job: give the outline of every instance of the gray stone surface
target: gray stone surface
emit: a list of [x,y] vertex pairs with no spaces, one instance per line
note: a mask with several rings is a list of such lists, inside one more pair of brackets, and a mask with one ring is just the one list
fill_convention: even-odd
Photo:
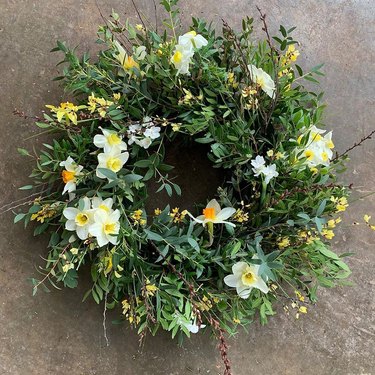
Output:
[[[221,373],[221,364],[215,346],[208,335],[196,336],[181,349],[165,334],[147,338],[144,348],[139,351],[136,333],[124,326],[108,326],[110,346],[105,346],[102,329],[102,310],[92,302],[80,303],[88,281],[83,277],[77,290],[52,291],[32,297],[28,277],[37,275],[35,266],[43,263],[39,256],[45,252],[45,239],[33,239],[31,230],[24,231],[21,225],[13,226],[11,212],[1,216],[0,231],[0,374],[23,375],[65,374],[78,375],[111,374],[139,375],[216,374]],[[375,234],[366,228],[352,225],[353,221],[361,221],[364,213],[375,214],[375,199],[371,198],[354,202],[334,240],[336,249],[341,252],[353,251],[357,254],[349,261],[353,271],[353,287],[321,291],[318,305],[309,309],[309,314],[298,321],[283,314],[281,307],[268,326],[261,328],[257,323],[230,340],[234,375],[302,374],[343,375],[375,374],[374,349],[375,326],[374,319],[374,253]],[[240,17],[246,14],[257,16],[256,3],[267,13],[270,27],[274,30],[280,24],[298,27],[295,34],[301,42],[302,64],[307,67],[326,62],[326,76],[321,80],[327,103],[326,122],[333,129],[337,148],[342,151],[374,127],[375,109],[374,103],[375,51],[374,37],[375,5],[373,0],[271,0],[267,1],[217,0],[194,1],[181,0],[185,17],[205,15],[219,25],[221,16],[234,26],[240,26]],[[38,146],[44,140],[36,132],[31,123],[14,117],[11,112],[16,106],[29,114],[38,114],[46,103],[58,103],[65,95],[51,79],[59,73],[55,66],[60,56],[48,53],[57,39],[80,45],[79,49],[95,50],[94,42],[96,29],[101,20],[94,1],[53,0],[0,0],[0,82],[1,92],[0,205],[22,198],[23,194],[16,188],[26,183],[30,167],[16,152],[16,147]],[[346,181],[354,183],[362,195],[374,189],[375,173],[373,167],[375,143],[369,142],[352,154],[352,160],[344,177]],[[105,15],[111,7],[134,18],[130,0],[97,0]],[[149,15],[153,7],[150,0],[137,1],[141,9]]]

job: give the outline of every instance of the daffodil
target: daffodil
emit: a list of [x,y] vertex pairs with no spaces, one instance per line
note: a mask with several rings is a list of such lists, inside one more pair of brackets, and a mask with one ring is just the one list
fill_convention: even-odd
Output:
[[236,209],[232,207],[227,207],[222,209],[216,199],[212,199],[203,210],[203,214],[197,217],[198,218],[193,217],[190,213],[188,213],[197,223],[201,223],[204,226],[209,223],[218,224],[224,223],[234,227],[236,226],[233,223],[226,221],[229,218],[236,212]]
[[104,211],[109,214],[113,212],[112,208],[113,204],[113,200],[112,198],[108,198],[104,200],[102,198],[98,197],[93,197],[91,201],[91,205],[92,209],[96,211],[97,210],[99,209]]
[[109,214],[103,210],[100,209],[95,211],[94,218],[94,223],[90,227],[90,234],[96,238],[98,243],[99,247],[101,247],[109,243],[115,245],[119,242],[117,237],[119,232],[120,226],[119,220],[120,216],[120,211],[116,209],[111,213]]
[[102,135],[98,134],[94,136],[94,138],[93,142],[95,146],[99,148],[103,148],[105,153],[107,153],[114,149],[121,150],[119,151],[127,150],[127,146],[125,142],[122,140],[122,136],[121,136],[116,132],[112,130],[104,129],[100,128],[103,134]]
[[253,170],[255,176],[263,175],[265,179],[264,179],[266,186],[270,181],[271,179],[278,176],[279,174],[276,169],[276,165],[272,164],[268,166],[266,166],[265,161],[263,157],[258,155],[256,158],[251,161],[251,165],[253,166],[252,170]]
[[97,177],[102,178],[108,178],[98,170],[102,168],[108,169],[115,173],[119,172],[127,161],[129,157],[129,152],[120,152],[122,151],[113,147],[110,152],[106,153],[101,153],[97,156],[98,160],[98,164],[96,172]]
[[243,261],[235,263],[232,267],[232,275],[227,275],[224,279],[224,283],[230,287],[235,287],[238,295],[243,299],[247,299],[250,295],[252,289],[256,288],[260,290],[264,293],[268,293],[269,289],[265,282],[259,274],[259,265],[252,264],[250,265]]
[[254,65],[248,65],[248,68],[250,73],[250,77],[253,83],[254,83],[262,89],[268,96],[272,98],[274,97],[274,93],[276,89],[275,84],[270,75],[265,72],[262,68],[258,68]]
[[61,161],[59,165],[65,168],[61,173],[62,179],[65,184],[62,195],[63,194],[67,193],[66,192],[70,193],[76,190],[77,178],[78,176],[82,175],[82,172],[83,166],[76,164],[74,160],[69,156],[65,161]]
[[178,38],[178,44],[183,46],[188,49],[193,48],[199,49],[208,44],[208,42],[202,35],[198,34],[193,30],[193,31],[188,32]]
[[308,136],[306,144],[304,149],[302,153],[301,152],[299,158],[306,158],[308,166],[311,168],[315,167],[319,165],[329,166],[330,160],[333,156],[333,152],[334,144],[332,140],[332,131],[324,135],[325,131],[326,130],[320,129],[313,125],[300,136],[296,142],[301,143],[303,138],[306,136]]
[[69,231],[76,231],[78,237],[82,240],[88,239],[89,234],[89,228],[93,221],[93,212],[90,208],[91,203],[89,198],[85,197],[82,199],[83,203],[83,208],[68,207],[63,210],[63,215],[67,220],[65,224],[65,228]]
[[117,53],[115,56],[116,58],[120,63],[124,70],[129,71],[133,69],[134,68],[139,69],[139,64],[135,61],[133,57],[128,55],[125,50],[118,41],[115,40],[114,43]]
[[175,46],[175,49],[171,59],[171,61],[174,65],[177,70],[177,75],[182,74],[190,74],[189,70],[189,66],[194,53],[193,49],[189,48],[188,47],[187,49],[185,45],[179,45],[179,44]]

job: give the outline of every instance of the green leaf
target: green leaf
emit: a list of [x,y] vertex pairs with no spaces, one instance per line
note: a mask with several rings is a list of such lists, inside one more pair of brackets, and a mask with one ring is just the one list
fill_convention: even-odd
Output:
[[117,180],[117,174],[114,172],[108,169],[104,168],[98,168],[98,172],[102,173],[104,176],[110,180]]
[[17,150],[19,153],[20,154],[23,156],[31,156],[27,150],[23,148],[17,148]]
[[20,187],[19,190],[31,190],[33,187],[33,185],[27,185]]
[[144,177],[141,175],[134,174],[131,174],[124,176],[123,179],[126,183],[130,184],[137,181],[141,180]]
[[318,247],[318,250],[324,255],[329,258],[335,259],[336,260],[340,260],[340,259],[337,254],[332,251],[328,249],[322,244],[321,243]]
[[14,223],[16,223],[22,220],[26,215],[27,214],[21,213],[19,214],[17,214],[14,218]]
[[149,160],[140,160],[136,162],[135,161],[134,166],[137,167],[142,168],[146,168],[150,166],[153,163]]
[[144,232],[149,240],[154,241],[160,242],[164,240],[163,237],[158,234],[146,229],[144,229]]

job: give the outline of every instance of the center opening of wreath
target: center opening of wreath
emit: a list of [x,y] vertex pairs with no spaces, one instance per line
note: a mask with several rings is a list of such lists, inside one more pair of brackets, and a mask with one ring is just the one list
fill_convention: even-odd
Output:
[[[223,184],[224,180],[224,173],[222,169],[214,168],[213,164],[208,158],[208,154],[210,150],[209,146],[190,141],[176,141],[166,144],[165,157],[165,163],[174,167],[168,174],[168,178],[181,187],[182,192],[180,197],[174,192],[170,198],[164,189],[163,191],[156,193],[161,184],[155,180],[151,180],[148,185],[149,198],[145,209],[150,212],[157,208],[163,208],[169,204],[172,209],[177,207],[182,210],[186,209],[196,214],[202,214],[202,211],[198,212],[197,205],[204,205],[211,199],[217,195],[217,188]],[[204,210],[207,218],[213,218],[214,212]]]

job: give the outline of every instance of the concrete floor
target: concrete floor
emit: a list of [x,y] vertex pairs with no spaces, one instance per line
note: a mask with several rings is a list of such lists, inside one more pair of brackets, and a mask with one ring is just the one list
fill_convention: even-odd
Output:
[[[34,266],[43,263],[39,257],[45,250],[45,239],[33,239],[31,230],[24,231],[21,225],[13,226],[11,213],[1,216],[0,231],[0,374],[23,375],[67,374],[74,375],[115,374],[134,375],[220,374],[222,369],[215,345],[208,335],[197,335],[181,349],[165,334],[148,338],[142,351],[138,351],[138,340],[135,332],[123,326],[108,326],[110,346],[106,348],[102,333],[102,310],[92,302],[80,303],[87,284],[84,277],[78,289],[40,293],[33,298],[28,278],[37,275]],[[375,374],[374,345],[375,330],[374,315],[374,288],[375,234],[363,227],[353,226],[353,221],[361,221],[364,213],[375,214],[375,198],[353,204],[335,238],[335,247],[340,252],[354,251],[356,255],[351,260],[353,287],[320,291],[320,304],[309,309],[309,314],[298,321],[284,315],[280,307],[278,315],[265,327],[254,324],[248,333],[243,332],[230,341],[234,374],[291,374],[354,375]],[[267,14],[271,30],[281,23],[288,27],[297,25],[296,36],[300,41],[303,66],[312,66],[325,61],[326,77],[321,80],[327,103],[326,122],[333,129],[337,148],[343,150],[374,128],[375,108],[374,104],[375,50],[374,38],[375,0],[258,0],[195,1],[181,0],[185,15],[205,15],[219,24],[222,16],[234,26],[240,26],[240,17],[247,14],[257,16],[255,5],[259,5]],[[24,196],[17,188],[27,183],[30,166],[16,153],[16,148],[40,144],[42,138],[24,139],[36,133],[30,122],[12,116],[15,106],[29,114],[38,114],[46,103],[59,103],[64,93],[51,79],[59,73],[55,65],[61,56],[49,53],[56,39],[69,41],[71,45],[80,44],[80,50],[94,49],[95,31],[101,20],[94,1],[62,0],[0,0],[0,88],[1,133],[0,206]],[[352,154],[352,160],[344,179],[355,184],[363,194],[374,188],[375,173],[373,167],[375,143],[370,141]],[[112,8],[134,18],[130,0],[97,0],[105,15]],[[138,0],[141,9],[149,15],[152,9],[150,0]]]

